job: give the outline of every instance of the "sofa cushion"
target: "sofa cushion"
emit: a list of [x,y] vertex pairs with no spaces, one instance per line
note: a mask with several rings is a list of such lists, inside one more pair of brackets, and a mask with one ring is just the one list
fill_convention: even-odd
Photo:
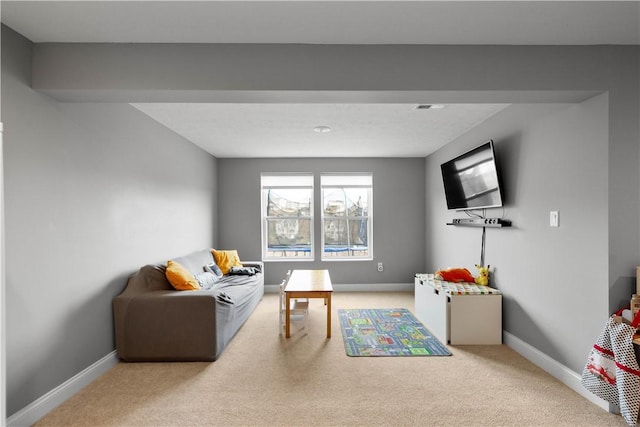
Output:
[[200,290],[200,285],[192,273],[179,263],[172,260],[167,261],[166,277],[176,290]]
[[210,263],[214,262],[213,255],[210,248],[206,250],[200,250],[181,257],[173,258],[172,257],[173,261],[180,263],[184,267],[195,276],[197,274],[204,271],[204,266]]
[[217,250],[213,249],[212,252],[216,263],[220,268],[223,274],[228,274],[230,269],[235,266],[241,267],[243,266],[240,260],[237,250]]

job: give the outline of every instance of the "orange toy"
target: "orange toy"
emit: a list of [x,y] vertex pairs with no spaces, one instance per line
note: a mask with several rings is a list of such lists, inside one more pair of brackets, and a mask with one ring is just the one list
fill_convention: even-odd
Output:
[[436,279],[442,280],[450,282],[469,282],[473,283],[475,279],[471,274],[469,270],[465,268],[451,268],[449,269],[436,271],[435,275]]

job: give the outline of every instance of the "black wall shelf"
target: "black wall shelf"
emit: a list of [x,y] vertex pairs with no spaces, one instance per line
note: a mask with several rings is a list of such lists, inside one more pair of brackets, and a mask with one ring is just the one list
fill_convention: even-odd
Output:
[[473,227],[483,227],[494,228],[511,227],[511,221],[498,218],[463,218],[461,219],[453,219],[452,222],[445,224],[448,225],[458,226]]

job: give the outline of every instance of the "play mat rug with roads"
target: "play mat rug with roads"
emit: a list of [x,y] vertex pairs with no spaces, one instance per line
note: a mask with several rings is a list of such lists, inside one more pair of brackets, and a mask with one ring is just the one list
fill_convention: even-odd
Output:
[[408,310],[403,308],[387,309],[337,309],[346,352],[348,356],[451,356],[450,351],[424,327],[422,323]]

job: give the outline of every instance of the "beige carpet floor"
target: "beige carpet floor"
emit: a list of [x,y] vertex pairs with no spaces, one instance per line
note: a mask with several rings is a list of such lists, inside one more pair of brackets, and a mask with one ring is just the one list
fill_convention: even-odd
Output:
[[309,325],[286,339],[278,334],[278,295],[267,294],[254,313],[219,359],[212,363],[121,363],[39,421],[37,426],[342,426],[625,426],[622,417],[604,411],[559,382],[506,346],[451,346],[452,357],[348,357],[345,353],[336,308],[413,308],[413,293],[334,293],[332,339],[325,339],[325,308],[320,300],[312,300]]

